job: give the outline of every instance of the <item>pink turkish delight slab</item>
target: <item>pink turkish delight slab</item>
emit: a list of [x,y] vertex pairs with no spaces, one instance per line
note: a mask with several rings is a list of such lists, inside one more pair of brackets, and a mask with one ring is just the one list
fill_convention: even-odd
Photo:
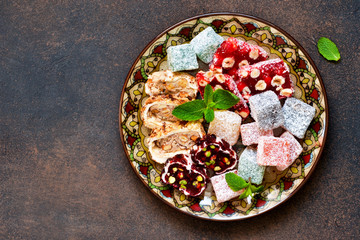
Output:
[[[236,192],[230,189],[226,181],[225,176],[228,172],[223,174],[214,176],[215,177],[210,178],[216,197],[218,202],[220,203],[225,202],[240,195],[244,190],[245,189],[242,189]],[[233,170],[235,171],[229,171],[236,174],[238,173],[237,170]]]
[[289,141],[283,138],[263,136],[259,138],[259,139],[257,151],[257,162],[259,165],[266,166],[286,167],[289,161],[290,155],[290,146]]
[[303,149],[301,145],[296,139],[290,132],[285,132],[279,137],[285,139],[289,142],[290,154],[289,160],[286,165],[281,167],[279,166],[276,168],[280,171],[282,171],[289,167],[289,166],[293,164],[293,163],[299,156],[302,153]]
[[273,130],[260,130],[256,122],[251,122],[253,123],[244,124],[240,126],[241,132],[242,144],[248,146],[254,144],[258,144],[258,141],[261,136],[273,136]]

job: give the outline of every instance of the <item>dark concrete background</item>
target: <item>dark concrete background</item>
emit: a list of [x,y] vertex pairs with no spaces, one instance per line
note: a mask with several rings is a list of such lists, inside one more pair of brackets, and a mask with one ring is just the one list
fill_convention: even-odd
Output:
[[[0,232],[0,239],[219,239],[242,238],[265,239],[354,239],[360,237],[359,223],[359,160],[360,76],[358,68],[360,57],[359,31],[360,25],[360,1],[229,1],[79,1],[22,1],[11,1],[1,0],[0,5]],[[294,37],[308,52],[316,64],[323,78],[327,92],[330,114],[328,138],[323,154],[312,176],[302,189],[283,205],[263,215],[243,221],[224,223],[204,221],[179,213],[166,205],[152,194],[140,181],[134,173],[123,151],[118,129],[118,105],[124,80],[132,64],[145,45],[165,29],[186,18],[205,13],[224,11],[238,12],[263,18],[282,28]],[[323,36],[330,38],[338,45],[342,58],[339,63],[328,62],[317,53],[316,40]]]

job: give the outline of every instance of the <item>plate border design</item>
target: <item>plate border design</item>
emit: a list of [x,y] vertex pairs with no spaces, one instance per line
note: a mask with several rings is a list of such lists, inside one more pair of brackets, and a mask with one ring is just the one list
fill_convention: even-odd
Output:
[[[304,185],[311,175],[315,168],[320,158],[325,145],[327,136],[329,115],[328,108],[328,104],[326,92],[322,79],[318,70],[313,61],[305,50],[292,36],[282,29],[267,21],[260,18],[243,14],[227,12],[220,12],[218,13],[211,13],[199,15],[186,19],[166,29],[156,36],[152,41],[148,43],[135,60],[126,77],[122,90],[119,106],[119,128],[120,136],[125,153],[134,171],[148,189],[155,195],[165,203],[171,207],[183,213],[202,219],[217,221],[230,221],[246,219],[257,216],[277,207],[285,202],[299,190]],[[260,22],[276,30],[290,40],[301,52],[309,62],[307,66],[312,66],[315,76],[313,86],[315,86],[316,79],[320,86],[324,107],[323,113],[319,114],[319,120],[324,112],[325,114],[325,120],[322,127],[323,135],[321,142],[320,149],[315,159],[309,160],[312,165],[309,171],[301,178],[301,182],[283,199],[279,199],[279,201],[271,206],[266,208],[266,204],[267,202],[263,200],[263,205],[257,208],[260,209],[265,208],[254,214],[250,215],[243,215],[242,217],[234,216],[231,212],[228,214],[224,211],[228,208],[227,203],[221,206],[222,211],[220,216],[214,217],[217,213],[197,215],[193,212],[184,210],[179,207],[177,202],[171,203],[161,196],[161,192],[157,193],[149,185],[141,176],[142,172],[133,165],[131,157],[127,148],[123,131],[123,126],[122,111],[124,108],[124,95],[129,81],[134,70],[144,54],[148,51],[151,46],[167,33],[186,23],[203,18],[213,17],[217,17],[221,18],[223,16],[238,18],[244,18]],[[283,190],[286,184],[282,179],[286,179],[284,175],[279,182],[279,188]],[[247,212],[250,212],[261,197],[258,197],[255,203],[251,205]],[[204,210],[197,204],[195,213]],[[153,167],[150,163],[146,171],[152,171]],[[302,169],[304,169],[304,162],[302,161]],[[174,190],[169,190],[172,196]],[[136,142],[133,142],[132,146],[135,146]],[[138,128],[139,136],[141,131]],[[188,206],[192,206],[189,202]],[[148,172],[147,176],[151,175]],[[309,158],[313,158],[310,155]]]

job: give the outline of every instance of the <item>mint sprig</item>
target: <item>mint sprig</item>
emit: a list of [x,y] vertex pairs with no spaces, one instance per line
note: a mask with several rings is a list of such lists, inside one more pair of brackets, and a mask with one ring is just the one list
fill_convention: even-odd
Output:
[[324,37],[322,37],[318,40],[317,44],[318,50],[322,56],[326,59],[330,61],[336,61],[340,60],[340,54],[336,44],[329,39]]
[[222,89],[218,89],[213,91],[212,87],[208,84],[205,88],[204,93],[204,100],[194,100],[180,105],[174,108],[172,114],[176,117],[182,120],[189,121],[193,121],[198,120],[204,117],[207,122],[210,122],[214,120],[214,110],[219,109],[224,110],[230,108],[239,102],[240,98],[228,91]]
[[254,194],[259,192],[263,191],[264,187],[262,185],[258,186],[252,185],[251,180],[251,178],[250,177],[248,182],[247,182],[241,177],[234,173],[228,173],[225,175],[225,179],[230,189],[231,189],[235,192],[236,192],[242,189],[245,189],[243,193],[239,196],[239,199],[244,199],[250,196],[253,198]]

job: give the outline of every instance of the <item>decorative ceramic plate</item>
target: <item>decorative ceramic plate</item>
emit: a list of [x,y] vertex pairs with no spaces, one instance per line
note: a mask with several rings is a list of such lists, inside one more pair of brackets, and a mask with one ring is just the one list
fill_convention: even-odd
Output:
[[[313,171],[320,157],[326,139],[328,116],[327,103],[325,91],[319,72],[307,53],[289,34],[277,27],[263,20],[244,15],[229,13],[220,13],[197,16],[179,23],[166,30],[147,45],[136,60],[129,72],[125,81],[120,101],[119,118],[120,132],[125,152],[134,171],[141,180],[153,193],[167,204],[180,211],[201,218],[215,220],[235,220],[247,218],[263,213],[281,204],[293,195],[305,182]],[[201,206],[198,198],[189,197],[161,182],[160,177],[162,165],[155,163],[151,158],[145,140],[149,134],[149,130],[144,127],[140,118],[140,111],[146,97],[144,85],[149,75],[156,71],[167,69],[167,62],[166,49],[170,46],[187,43],[202,30],[210,26],[219,34],[225,38],[234,37],[262,47],[266,50],[271,58],[281,58],[288,64],[292,81],[296,83],[295,90],[295,97],[304,101],[316,108],[316,115],[307,131],[303,143],[303,152],[293,165],[284,171],[280,172],[275,168],[267,167],[263,183],[265,190],[254,199],[250,205],[243,200],[236,199],[223,203],[218,203],[214,194],[211,206]]]

